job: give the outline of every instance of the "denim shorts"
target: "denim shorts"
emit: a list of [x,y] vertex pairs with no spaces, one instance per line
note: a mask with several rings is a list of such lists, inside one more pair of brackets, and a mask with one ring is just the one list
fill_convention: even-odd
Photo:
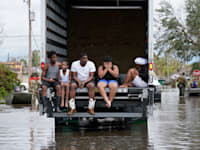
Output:
[[111,83],[116,83],[118,86],[118,82],[115,80],[108,80],[108,81],[104,79],[102,79],[98,81],[98,83],[103,82],[107,84],[107,86]]
[[68,81],[63,81],[64,84],[68,83]]

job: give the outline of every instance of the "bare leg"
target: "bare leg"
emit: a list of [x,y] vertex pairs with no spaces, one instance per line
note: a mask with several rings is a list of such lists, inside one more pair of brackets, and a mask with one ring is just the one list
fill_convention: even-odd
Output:
[[58,85],[56,87],[56,94],[57,96],[61,96],[61,87],[62,86]]
[[94,99],[95,93],[95,87],[94,83],[89,83],[88,85],[87,83],[88,92],[89,98],[90,98]]
[[50,111],[49,107],[48,106],[48,100],[46,99],[47,93],[47,86],[43,85],[42,88],[42,95],[41,99],[42,97],[41,101],[43,104],[44,108],[43,113],[46,113]]
[[47,87],[43,85],[42,88],[42,96],[46,96],[47,94]]
[[71,100],[73,98],[74,99],[76,95],[76,88],[78,87],[76,83],[72,83],[71,85],[70,96]]
[[131,69],[130,68],[127,74],[126,79],[123,85],[119,86],[122,88],[131,86],[132,85],[131,81],[132,82],[138,74],[138,71],[134,68]]
[[62,86],[58,85],[56,87],[56,96],[57,94],[56,103],[56,110],[57,112],[61,112],[60,108],[61,102],[61,87]]
[[68,113],[68,115],[71,115],[76,112],[75,103],[76,89],[78,87],[76,83],[72,83],[71,86],[70,94],[70,98],[71,98],[69,102],[70,110]]
[[66,94],[65,107],[68,107],[68,103],[69,95],[69,85],[66,85]]
[[65,90],[65,86],[62,86],[62,94],[61,107],[64,107],[64,100]]
[[95,114],[94,110],[95,104],[94,96],[95,98],[95,84],[93,83],[89,83],[87,84],[89,99],[88,110],[89,114],[94,115]]
[[109,99],[112,104],[112,102],[116,94],[118,85],[116,85],[118,84],[113,82],[109,84],[110,92],[110,94]]
[[111,104],[108,98],[107,94],[105,90],[105,88],[107,85],[107,84],[103,82],[99,82],[101,83],[98,83],[97,87],[98,87],[100,93],[106,103],[106,105],[109,109]]

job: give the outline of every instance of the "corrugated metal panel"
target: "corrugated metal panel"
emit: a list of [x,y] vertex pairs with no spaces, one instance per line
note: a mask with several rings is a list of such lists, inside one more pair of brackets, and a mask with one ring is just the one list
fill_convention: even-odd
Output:
[[47,44],[47,49],[50,50],[56,49],[59,54],[65,56],[63,57],[67,57],[66,49],[60,48],[55,46],[51,44]]
[[57,53],[58,57],[58,61],[66,60],[67,58],[67,9],[67,5],[65,0],[47,0],[46,7],[46,46],[46,50],[47,52],[53,50],[55,50]]
[[54,31],[59,34],[60,34],[65,37],[67,38],[67,31],[62,28],[61,28],[55,24],[49,21],[47,23],[47,28],[48,28]]
[[[65,7],[64,6],[62,3],[63,7],[62,9],[62,7],[57,5],[55,2],[56,1],[51,0],[50,2],[49,0],[48,6],[52,8],[54,10],[65,19],[67,19],[66,13],[65,9],[67,8]],[[58,2],[59,2],[59,1],[58,0]],[[64,3],[65,3],[65,2],[64,1]]]
[[56,14],[54,13],[56,12],[54,12],[48,8],[47,9],[47,16],[57,23],[59,23],[59,25],[60,25],[64,28],[68,27],[67,26],[67,22],[63,19],[61,18]]
[[62,38],[63,37],[57,36],[57,35],[53,33],[48,31],[46,37],[47,35],[47,38],[52,40],[60,44],[67,46],[67,42],[66,39]]

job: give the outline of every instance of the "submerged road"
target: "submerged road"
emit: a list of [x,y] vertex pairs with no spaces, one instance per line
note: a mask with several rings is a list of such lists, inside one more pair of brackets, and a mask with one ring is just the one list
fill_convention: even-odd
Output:
[[55,149],[62,150],[132,150],[136,149],[143,150],[154,150],[183,149],[190,150],[200,149],[200,97],[191,97],[179,98],[177,90],[169,90],[162,93],[162,102],[156,104],[152,107],[149,107],[149,115],[147,124],[142,123],[134,124],[129,128],[120,130],[115,129],[105,130],[73,130],[67,127],[61,127],[55,130],[53,119],[47,119],[45,116],[41,117],[34,107],[26,106],[16,106],[0,105],[0,150],[57,150]]

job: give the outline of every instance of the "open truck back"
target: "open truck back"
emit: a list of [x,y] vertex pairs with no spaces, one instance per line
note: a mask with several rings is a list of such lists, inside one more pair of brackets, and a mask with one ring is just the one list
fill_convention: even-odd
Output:
[[[42,0],[42,59],[42,61],[47,63],[47,52],[53,50],[57,52],[58,61],[68,60],[70,63],[75,60],[79,59],[80,52],[87,52],[89,59],[93,60],[96,64],[96,66],[100,65],[105,55],[109,55],[112,56],[114,63],[118,65],[121,74],[126,74],[129,68],[133,67],[133,59],[138,56],[147,57],[150,64],[149,77],[149,85],[151,85],[151,76],[153,56],[152,51],[152,12],[153,0]],[[86,113],[88,101],[87,89],[77,89],[76,103],[79,113],[75,113],[72,117],[80,118],[83,117],[95,117],[99,118],[110,117],[133,118],[146,118],[146,106],[152,96],[153,89],[149,87],[147,88],[129,88],[121,89],[119,87],[111,110],[106,109],[102,98],[96,90],[96,97],[97,101],[95,109],[96,115],[92,116]],[[65,113],[53,113],[53,117],[70,117]],[[121,75],[121,82],[124,80],[123,75]],[[109,93],[108,88],[107,91]]]

